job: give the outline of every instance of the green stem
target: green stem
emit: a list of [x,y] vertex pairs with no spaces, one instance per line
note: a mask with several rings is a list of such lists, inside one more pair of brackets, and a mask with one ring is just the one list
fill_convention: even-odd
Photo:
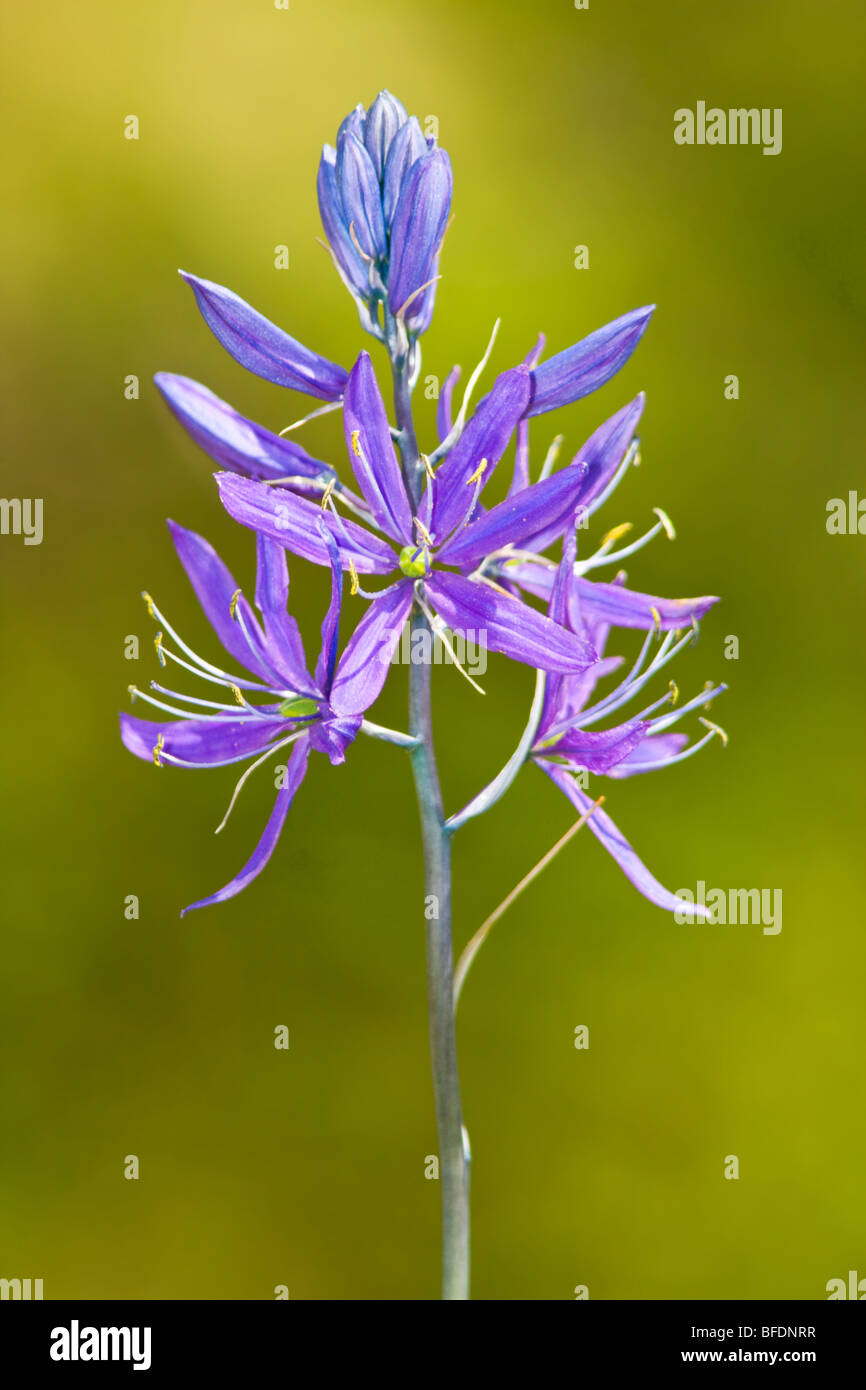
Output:
[[[450,834],[446,829],[433,745],[430,692],[430,662],[410,662],[410,671],[409,732],[420,741],[411,754],[422,827],[426,889],[428,1007],[441,1188],[443,1247],[442,1299],[465,1300],[469,1298],[469,1167],[464,1142],[455,1032],[451,924]],[[429,650],[430,630],[426,616],[418,611],[411,617],[412,639],[409,651],[417,650],[414,640],[416,631],[426,632],[421,650]]]

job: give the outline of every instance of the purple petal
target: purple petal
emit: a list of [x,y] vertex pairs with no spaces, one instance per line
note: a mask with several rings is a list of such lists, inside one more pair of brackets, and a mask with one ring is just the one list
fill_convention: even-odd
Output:
[[330,689],[336,663],[339,632],[339,624],[342,604],[343,576],[339,551],[334,537],[320,516],[319,521],[319,529],[328,551],[331,566],[332,582],[330,603],[321,627],[321,647],[315,673],[317,685],[327,693]]
[[317,179],[317,192],[321,220],[329,244],[352,291],[362,298],[369,296],[370,291],[368,270],[358,253],[344,218],[336,180],[336,152],[329,146],[324,146],[320,161]]
[[338,139],[336,161],[336,180],[345,222],[351,233],[353,228],[361,249],[367,256],[377,260],[384,258],[388,251],[383,215],[379,181],[370,156],[362,141],[350,132],[346,132]]
[[438,615],[457,633],[471,632],[475,641],[487,649],[500,652],[513,659],[547,671],[577,671],[585,669],[596,660],[596,653],[585,639],[569,632],[511,595],[503,594],[486,583],[472,581],[454,574],[435,572],[424,581],[426,591]]
[[616,727],[601,731],[584,731],[577,729],[567,731],[549,751],[565,757],[574,765],[596,775],[606,775],[636,748],[647,740],[648,722],[640,720],[633,720]]
[[278,790],[276,800],[264,832],[251,858],[240,872],[224,887],[208,897],[198,901],[185,908],[181,915],[198,908],[224,901],[240,893],[263,869],[271,857],[294,797],[304,778],[309,751],[309,738],[305,735],[300,738],[294,746],[287,765],[286,783]]
[[391,437],[386,413],[369,354],[365,351],[361,353],[348,379],[344,401],[344,429],[348,453],[359,486],[377,524],[387,533],[404,544],[412,543],[412,515],[400,467]]
[[628,313],[599,329],[571,347],[542,363],[534,370],[534,395],[527,415],[533,416],[564,406],[581,398],[605,384],[627,361],[645,330],[655,306],[649,306]]
[[285,548],[261,533],[257,533],[257,575],[255,601],[262,614],[271,662],[286,682],[287,686],[298,693],[314,697],[320,693],[307,671],[303,644],[297,622],[287,611],[289,584]]
[[229,474],[217,474],[216,478],[221,500],[228,513],[241,524],[264,534],[297,555],[323,566],[330,565],[329,553],[317,526],[320,518],[334,535],[345,570],[351,561],[359,573],[388,573],[397,568],[396,554],[385,542],[356,524],[293,494]]
[[313,748],[327,756],[333,765],[339,765],[344,762],[346,749],[355,739],[363,721],[362,716],[324,719],[311,726],[310,739]]
[[417,159],[402,184],[393,219],[388,277],[389,302],[392,312],[397,313],[416,292],[431,279],[435,260],[446,228],[451,205],[452,179],[449,158],[443,150],[435,149]]
[[[649,901],[666,910],[680,912],[688,910],[682,899],[665,889],[648,871],[611,819],[602,809],[598,807],[586,822],[587,826],[606,848],[632,883]],[[573,776],[563,767],[538,759],[538,765],[562,791],[581,815],[585,815],[595,803],[577,784]],[[696,916],[706,917],[710,915],[707,909],[695,906],[692,910]]]
[[[620,583],[602,583],[574,576],[573,590],[587,624],[601,622],[614,626],[647,630],[656,624],[653,609],[658,615],[662,631],[688,627],[693,619],[700,619],[719,599],[712,596],[670,600],[629,590]],[[544,600],[550,597],[555,571],[548,567],[533,563],[509,564],[505,567],[504,574],[528,592]]]
[[407,113],[401,102],[385,89],[378,95],[368,111],[365,123],[364,143],[373,165],[378,181],[383,180],[388,152],[399,130],[408,122]]
[[245,368],[269,381],[326,400],[339,400],[348,375],[342,368],[313,352],[277,327],[233,292],[212,282],[181,272],[182,276],[192,288],[203,317],[223,347]]
[[[203,537],[169,520],[168,525],[177,553],[207,618],[225,649],[244,667],[270,684],[274,679],[274,672],[267,649],[267,644],[252,609],[242,594],[236,599],[235,610],[236,617],[232,616],[232,602],[239,589],[231,573],[212,547]],[[237,619],[238,615],[243,620],[243,629]],[[249,635],[249,642],[243,632]]]
[[[555,477],[576,473],[581,485],[574,502],[584,509],[602,493],[624,457],[642,412],[645,398],[642,392],[595,431],[582,447],[569,466]],[[553,516],[534,534],[524,533],[522,544],[524,548],[541,553],[560,538],[565,526],[571,519],[571,515],[566,509],[561,516]]]
[[277,435],[241,415],[207,388],[187,377],[168,373],[157,373],[154,381],[170,408],[199,446],[223,468],[257,479],[271,479],[297,475],[313,478],[337,477],[334,469],[309,455],[301,446]]
[[526,538],[546,529],[560,535],[574,519],[576,503],[583,487],[584,475],[579,467],[566,469],[514,494],[460,531],[439,550],[437,558],[447,565],[463,566],[474,563],[510,544],[520,547]]
[[330,696],[330,704],[335,713],[349,716],[363,713],[377,698],[384,684],[392,657],[413,601],[414,587],[411,580],[405,578],[374,599],[346,647],[339,661]]
[[623,778],[665,766],[666,762],[680,753],[688,742],[688,735],[681,733],[653,735],[645,739],[614,768],[607,774],[615,778]]
[[485,485],[503,455],[518,422],[525,412],[530,397],[531,383],[528,368],[520,366],[501,373],[491,391],[482,399],[466,425],[460,437],[436,472],[434,487],[433,528],[436,539],[443,542],[453,529],[464,520],[470,507],[473,493],[470,481],[484,459],[487,463],[482,478]]
[[383,207],[386,224],[390,228],[404,180],[416,161],[427,152],[427,145],[417,119],[413,115],[401,128],[392,141],[386,157],[383,187]]
[[124,713],[120,715],[122,740],[129,752],[146,761],[155,761],[154,751],[161,736],[163,741],[159,749],[170,756],[205,767],[251,756],[264,750],[273,738],[290,727],[281,716],[267,719],[251,715],[232,717],[209,717],[198,719],[180,719],[166,722],[146,720]]
[[443,442],[452,429],[452,400],[454,388],[461,374],[461,368],[455,365],[448,374],[442,386],[437,404],[437,431],[439,442]]

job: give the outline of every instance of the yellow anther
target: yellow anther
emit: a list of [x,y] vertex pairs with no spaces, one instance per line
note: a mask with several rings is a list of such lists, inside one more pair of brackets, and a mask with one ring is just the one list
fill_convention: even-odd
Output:
[[359,591],[359,586],[358,575],[353,561],[350,558],[349,562],[350,582],[351,580],[350,593],[354,597]]
[[654,507],[652,510],[662,524],[668,538],[671,540],[675,539],[675,529],[670,519],[662,508]]
[[128,687],[128,692],[132,698],[132,703],[134,703],[137,695],[138,694],[138,690],[136,686],[131,683]]
[[360,434],[359,428],[352,431],[351,439],[353,451],[357,457],[361,458],[361,450],[359,442]]
[[229,607],[230,617],[235,620],[237,605],[241,595],[241,590],[239,587],[232,596]]
[[650,611],[654,622],[656,633],[660,632],[662,620],[659,612],[657,608],[651,606]]
[[670,698],[672,706],[676,704],[679,696],[679,690],[674,680],[670,680],[669,683]]
[[414,518],[414,523],[421,535],[427,545],[432,545],[432,538],[429,531],[421,520],[417,517]]
[[616,541],[629,532],[632,528],[632,523],[623,523],[613,528],[603,537],[602,546],[608,545]]
[[435,479],[435,473],[430,462],[429,457],[425,454],[421,453],[420,458],[428,478],[432,481]]
[[154,608],[152,599],[148,592],[144,592],[142,596],[148,609],[149,615],[153,618],[155,618]]
[[635,452],[632,466],[636,467],[640,466],[642,461],[641,454],[639,448]]
[[164,747],[164,736],[160,733],[154,746],[152,755],[155,766],[161,767],[160,754]]
[[469,478],[467,481],[467,485],[474,485],[482,476],[487,467],[487,458],[482,459],[474,473]]
[[[336,479],[332,477],[328,482],[322,494],[321,503],[322,508],[325,509],[329,502],[336,483]],[[354,434],[358,434],[357,430]]]
[[158,659],[161,665],[165,666],[165,657],[162,648],[163,634],[160,630],[154,639],[154,648]]
[[244,707],[246,702],[242,693],[239,687],[233,684],[230,688],[233,695],[238,705]]
[[714,733],[720,737],[725,748],[728,743],[728,735],[720,726],[700,716],[699,721]]

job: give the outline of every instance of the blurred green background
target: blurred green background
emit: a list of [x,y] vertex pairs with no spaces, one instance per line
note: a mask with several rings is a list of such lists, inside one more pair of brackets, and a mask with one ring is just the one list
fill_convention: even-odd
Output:
[[[244,412],[278,430],[307,409],[305,400],[243,373],[210,336],[176,267],[225,283],[310,346],[347,365],[364,345],[353,308],[320,247],[314,181],[319,149],[351,106],[387,85],[418,115],[436,114],[457,186],[434,327],[425,340],[425,374],[475,365],[497,314],[504,320],[492,367],[512,365],[544,327],[553,352],[629,308],[655,300],[660,308],[634,359],[600,394],[534,426],[535,467],[558,426],[570,451],[639,388],[648,390],[641,464],[604,511],[604,528],[665,506],[679,528],[628,564],[633,585],[657,593],[724,595],[675,675],[685,694],[712,677],[732,685],[714,712],[732,738],[679,768],[608,787],[607,808],[666,885],[782,888],[784,928],[680,926],[641,899],[585,831],[497,926],[467,984],[458,1021],[465,1113],[473,1144],[474,1296],[566,1300],[584,1283],[593,1298],[824,1298],[827,1279],[866,1269],[863,1088],[864,892],[861,731],[864,539],[826,534],[826,501],[862,485],[863,257],[861,6],[797,1],[700,7],[680,2],[436,4],[217,0],[9,8],[2,19],[7,180],[3,258],[4,496],[44,497],[43,545],[1,537],[4,729],[0,1276],[43,1277],[46,1297],[269,1298],[280,1283],[297,1299],[433,1298],[438,1292],[438,1186],[423,1175],[436,1144],[427,1052],[420,850],[408,762],[400,751],[361,740],[338,771],[316,758],[270,869],[239,899],[180,921],[179,908],[227,880],[253,847],[271,805],[268,779],[251,782],[221,839],[212,836],[235,781],[232,771],[159,773],[125,754],[116,732],[128,685],[159,677],[140,589],[147,587],[194,646],[217,655],[167,537],[167,515],[206,534],[250,587],[254,541],[219,511],[209,463],[171,419],[150,380],[158,368],[198,377]],[[528,770],[508,798],[455,842],[455,934],[459,945],[574,818],[547,779]],[[493,659],[481,699],[448,668],[434,682],[439,754],[448,807],[454,810],[502,765],[526,719],[532,673]],[[784,109],[784,149],[676,147],[672,112],[697,102]],[[293,607],[312,646],[325,596],[324,572],[293,563]],[[339,420],[332,415],[307,427],[307,447],[342,464]],[[376,713],[404,728],[405,672],[396,671]],[[419,400],[423,440],[432,440],[433,403]],[[291,1028],[290,1052],[273,1050],[276,1025]],[[123,1180],[125,1155],[140,1157],[140,1181]],[[575,1025],[589,1025],[590,1050],[574,1050]],[[740,400],[723,398],[726,374],[739,375]],[[126,115],[139,116],[140,140],[122,138]],[[589,246],[590,269],[573,269],[575,245]],[[274,269],[276,245],[290,246],[290,270]],[[140,896],[140,920],[124,919],[126,895]],[[722,1176],[727,1154],[740,1157],[739,1181]],[[141,378],[140,400],[123,398],[129,373]],[[128,634],[141,640],[139,661],[123,658]]]

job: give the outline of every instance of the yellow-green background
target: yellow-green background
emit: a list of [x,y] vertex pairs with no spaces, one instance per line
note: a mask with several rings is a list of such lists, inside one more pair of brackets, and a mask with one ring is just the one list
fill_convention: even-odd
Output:
[[[8,7],[2,22],[6,205],[3,255],[3,495],[45,498],[44,544],[3,536],[3,859],[0,1276],[43,1277],[46,1297],[266,1298],[283,1282],[295,1298],[428,1298],[437,1295],[438,1187],[422,1175],[435,1141],[426,1038],[420,859],[409,769],[401,752],[360,740],[341,770],[316,759],[267,874],[234,902],[179,921],[179,907],[226,881],[252,849],[270,805],[268,776],[249,785],[224,836],[212,836],[234,782],[232,772],[158,772],[126,755],[116,733],[127,684],[159,677],[139,591],[147,586],[187,635],[217,656],[164,530],[167,515],[206,533],[250,587],[253,539],[219,511],[209,464],[171,419],[150,381],[158,368],[192,375],[274,429],[303,413],[307,401],[247,375],[215,344],[176,273],[178,265],[230,286],[302,340],[347,365],[364,345],[353,309],[319,246],[314,182],[318,151],[349,107],[387,85],[420,115],[436,114],[457,185],[435,324],[425,341],[425,371],[475,363],[496,314],[504,316],[494,367],[517,361],[543,326],[553,351],[639,303],[660,305],[637,354],[615,381],[562,416],[570,450],[640,387],[648,390],[642,460],[603,518],[643,526],[660,503],[680,528],[630,562],[631,583],[656,592],[724,595],[676,676],[686,693],[711,676],[732,686],[716,710],[732,741],[675,770],[610,786],[607,807],[666,885],[783,888],[784,928],[680,926],[641,899],[586,831],[498,926],[467,985],[458,1026],[466,1116],[473,1143],[474,1288],[477,1298],[568,1299],[579,1282],[596,1298],[823,1298],[827,1279],[866,1268],[862,763],[864,538],[826,535],[825,502],[863,484],[862,11],[855,3],[601,3],[439,3],[200,0]],[[574,818],[551,784],[528,770],[508,799],[456,840],[455,931],[459,944]],[[495,660],[481,698],[445,669],[434,685],[447,805],[459,806],[506,758],[526,717],[531,673]],[[784,108],[784,149],[676,147],[672,112],[697,103]],[[293,563],[293,603],[312,645],[325,597],[324,572]],[[335,416],[308,427],[309,448],[343,461]],[[396,672],[378,710],[383,722],[404,725],[404,673]],[[557,422],[533,427],[536,465]],[[123,1180],[124,1155],[140,1156],[140,1181]],[[279,1023],[292,1030],[289,1054],[271,1046]],[[739,374],[740,400],[723,399],[725,374]],[[740,1180],[723,1180],[725,1155],[739,1155]],[[590,270],[572,268],[577,243],[590,246]],[[141,400],[123,399],[128,373],[141,377]],[[141,638],[141,660],[123,659],[126,635]],[[273,269],[277,244],[290,246],[291,270]],[[140,921],[123,919],[129,893],[141,896]],[[139,116],[141,140],[122,138],[126,115]],[[571,1044],[578,1023],[590,1026],[588,1053]],[[422,436],[430,445],[432,405],[420,402]],[[722,656],[729,633],[740,637],[739,661]]]

